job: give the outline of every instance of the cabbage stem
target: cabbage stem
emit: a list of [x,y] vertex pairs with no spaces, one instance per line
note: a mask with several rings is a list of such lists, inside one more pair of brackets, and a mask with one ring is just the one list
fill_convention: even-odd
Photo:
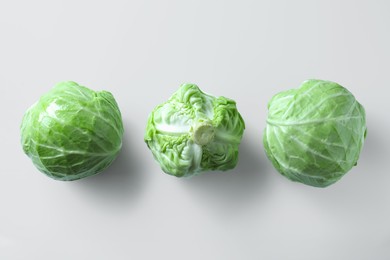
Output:
[[215,130],[212,124],[206,122],[202,122],[202,123],[195,125],[193,133],[192,138],[195,143],[202,146],[205,145],[206,145],[212,141],[213,141],[215,134]]

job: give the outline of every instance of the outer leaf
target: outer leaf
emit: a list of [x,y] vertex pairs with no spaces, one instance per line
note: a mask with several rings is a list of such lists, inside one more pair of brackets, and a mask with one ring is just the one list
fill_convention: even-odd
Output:
[[63,82],[58,84],[51,90],[41,97],[39,101],[29,108],[24,117],[21,126],[21,142],[25,153],[30,157],[37,168],[52,178],[60,180],[74,180],[86,177],[97,173],[109,166],[116,157],[121,147],[123,132],[123,126],[120,112],[117,104],[112,94],[106,91],[96,92],[72,82]]
[[365,139],[366,131],[365,113],[364,109],[347,89],[333,82],[318,80],[308,80],[303,83],[300,88],[279,93],[272,98],[268,105],[269,111],[266,128],[263,137],[263,142],[267,155],[277,170],[289,179],[313,186],[325,187],[337,181],[356,164]]
[[164,172],[178,177],[194,175],[207,170],[227,170],[235,167],[238,159],[238,149],[243,133],[245,127],[243,119],[237,110],[236,105],[234,101],[223,97],[216,98],[203,92],[194,84],[183,84],[172,96],[168,101],[156,107],[152,112],[149,117],[145,135],[145,141]]

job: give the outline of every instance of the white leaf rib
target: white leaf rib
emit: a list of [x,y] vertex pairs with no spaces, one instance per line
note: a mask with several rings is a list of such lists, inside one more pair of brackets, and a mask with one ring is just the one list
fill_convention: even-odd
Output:
[[340,117],[329,118],[323,119],[312,120],[292,121],[288,121],[282,122],[280,121],[267,119],[267,123],[274,126],[293,126],[302,125],[313,124],[324,123],[332,121],[343,121],[351,119],[361,119],[362,117],[363,116],[358,116],[350,117],[342,116]]
[[103,117],[98,114],[97,114],[90,110],[85,108],[84,106],[83,109],[84,110],[89,113],[92,113],[90,114],[100,118],[103,121],[108,125],[112,127],[118,136],[118,138],[122,138],[122,134],[120,133],[118,128],[113,125],[113,124]]
[[[81,97],[68,89],[67,88],[64,92],[69,95],[75,97],[77,98],[75,99],[79,99]],[[74,89],[75,90],[83,97],[87,100],[90,98],[77,87],[74,88],[72,90]]]
[[283,118],[287,117],[286,116],[292,108],[296,102],[300,102],[298,101],[300,100],[309,93],[321,83],[322,82],[318,82],[315,84],[310,88],[304,92],[300,93],[298,98],[295,102],[291,102],[290,106],[286,109],[282,117]]
[[[100,157],[112,155],[116,153],[119,149],[113,152],[101,153],[97,153],[87,152],[79,150],[68,150],[58,147],[48,145],[40,144],[31,139],[31,140],[35,145],[36,146],[44,147],[49,149],[58,151],[61,155],[65,156],[69,154],[76,154],[85,155],[102,156]],[[39,158],[43,158],[45,157],[41,157]]]
[[189,133],[190,128],[189,124],[188,126],[178,126],[178,125],[155,123],[155,128],[158,133],[167,135],[172,136],[176,136],[185,135]]
[[333,143],[327,142],[326,141],[316,137],[308,134],[300,128],[294,128],[295,130],[300,132],[300,133],[313,139],[317,141],[327,145],[332,146],[343,148],[345,148],[344,146],[337,143]]
[[[347,93],[337,93],[339,94],[334,94],[326,97],[326,98],[323,99],[309,110],[303,115],[300,115],[301,118],[304,118],[310,114],[318,108],[324,103],[330,99],[332,99],[341,96],[348,96],[351,94]],[[336,106],[335,107],[336,109]]]
[[236,135],[221,131],[216,131],[215,137],[214,140],[218,142],[223,142],[230,143],[239,144],[241,140],[241,138],[240,138]]
[[294,95],[292,94],[288,95],[287,95],[283,97],[278,98],[277,101],[279,102],[286,99],[290,98]]
[[187,145],[191,145],[191,148],[193,156],[192,160],[191,170],[195,173],[199,172],[201,170],[201,166],[202,156],[203,150],[201,146],[195,143],[192,143]]
[[[326,156],[311,148],[307,145],[301,141],[296,138],[291,138],[291,140],[292,140],[299,145],[304,149],[307,151],[308,151],[317,156],[332,162],[336,161],[333,158]],[[340,160],[336,162],[338,163],[345,162],[345,160]]]
[[[83,110],[90,114],[99,118],[100,119],[112,128],[113,128],[116,133],[120,139],[122,136],[118,128],[117,128],[110,122],[105,118],[89,109],[85,106],[82,107],[82,111]],[[68,102],[68,101],[61,97],[58,99],[61,99],[66,102]]]
[[[100,142],[94,138],[92,138],[97,146],[98,146],[104,151],[108,153],[110,153],[110,151],[106,151],[108,150],[100,144],[102,143]],[[84,134],[86,134],[84,130],[82,128],[72,125],[72,126],[75,130],[79,131]],[[94,131],[94,134],[98,137],[102,139],[106,139],[106,136],[104,136],[100,135],[97,131]],[[51,118],[58,122],[60,124],[65,124],[64,121],[60,120],[56,117],[49,117]],[[58,134],[62,136],[66,139],[69,139],[69,137],[58,131],[56,131],[56,134]]]
[[[278,163],[279,164],[283,167],[285,171],[290,171],[288,172],[294,175],[297,180],[301,179],[301,175],[302,176],[310,178],[318,179],[322,180],[326,180],[326,178],[325,177],[317,176],[313,176],[305,173],[296,168],[290,166],[285,164],[283,160],[282,160],[274,153],[271,151],[272,155]],[[275,138],[278,140],[279,140],[276,133],[274,133]],[[267,139],[269,139],[269,131],[267,131]]]
[[[327,177],[317,176],[310,175],[295,168],[285,164],[276,154],[272,153],[272,155],[281,166],[287,170],[292,174],[298,179],[300,179],[300,176],[308,177],[309,178],[318,179],[322,180],[327,181]],[[337,172],[333,172],[332,175],[344,174],[344,173],[339,171]],[[275,132],[273,132],[276,138],[281,145],[283,148],[283,146],[277,137],[278,134]],[[267,135],[267,139],[269,140],[269,132],[268,130],[266,131]],[[278,130],[282,131],[282,130],[278,128]],[[282,133],[285,134],[285,132]],[[275,126],[270,126],[273,127]]]

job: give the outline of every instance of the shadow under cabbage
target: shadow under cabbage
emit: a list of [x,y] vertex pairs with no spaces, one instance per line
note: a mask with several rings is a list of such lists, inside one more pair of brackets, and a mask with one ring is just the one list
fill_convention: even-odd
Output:
[[194,198],[211,209],[223,214],[233,214],[240,213],[237,211],[252,207],[254,203],[258,204],[260,199],[266,197],[268,192],[272,185],[270,185],[271,164],[266,157],[261,144],[261,134],[250,136],[246,133],[240,145],[239,152],[239,160],[236,168],[225,172],[219,171],[212,171],[206,172],[200,175],[181,179],[187,191],[193,194]]
[[[116,205],[120,207],[124,207],[129,203],[133,203],[142,191],[146,182],[147,175],[142,172],[140,165],[142,162],[138,156],[134,149],[130,149],[131,145],[134,141],[129,139],[125,132],[122,142],[122,148],[118,156],[110,166],[102,172],[95,175],[73,182],[81,188],[84,194],[86,193],[99,203],[106,203],[112,206]],[[125,129],[132,129],[128,126],[125,126]]]

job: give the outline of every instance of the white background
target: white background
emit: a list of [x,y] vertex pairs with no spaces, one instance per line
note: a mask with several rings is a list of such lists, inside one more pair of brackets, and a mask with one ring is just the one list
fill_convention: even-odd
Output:
[[[245,259],[321,259],[390,260],[390,213],[389,134],[390,3],[385,0],[356,1],[268,0],[215,1],[211,0],[177,1],[54,1],[0,1],[0,161],[0,259],[211,259],[216,260]],[[358,164],[336,184],[324,189],[310,187],[289,181],[276,172],[265,156],[261,139],[265,123],[267,102],[277,92],[296,87],[307,78],[332,80],[348,88],[367,111],[368,136]],[[110,168],[99,175],[72,182],[55,181],[38,172],[21,148],[19,127],[24,111],[56,83],[69,79],[96,90],[109,90],[116,98],[122,111],[125,127],[123,150]],[[167,99],[184,82],[197,83],[204,92],[234,99],[246,123],[238,166],[230,172],[215,172],[188,179],[180,179],[163,174],[142,139],[148,115],[154,107]]]

